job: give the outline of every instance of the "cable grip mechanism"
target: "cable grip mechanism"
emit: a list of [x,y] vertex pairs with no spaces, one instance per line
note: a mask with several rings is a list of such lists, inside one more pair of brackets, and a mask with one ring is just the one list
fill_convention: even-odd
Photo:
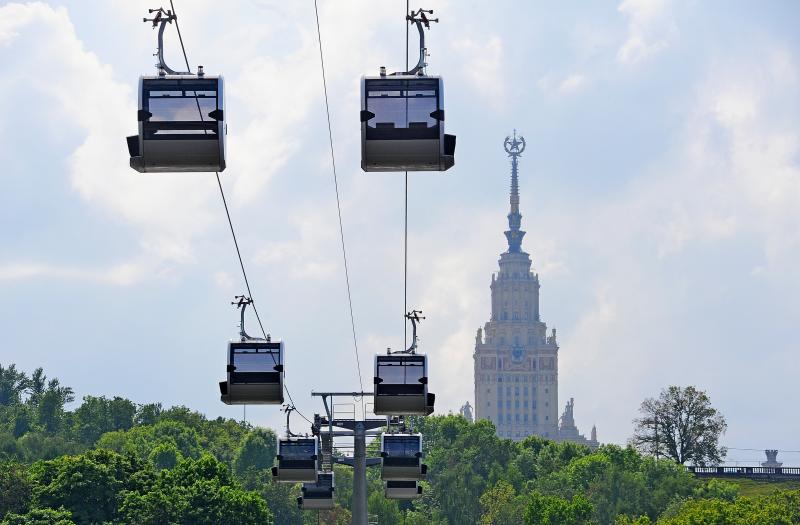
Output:
[[[154,55],[158,60],[157,67],[159,76],[165,76],[166,74],[175,75],[191,75],[192,71],[183,72],[179,72],[172,69],[165,63],[163,51],[164,47],[163,42],[163,36],[166,25],[175,21],[177,25],[177,17],[173,11],[161,7],[157,9],[148,9],[148,14],[156,13],[152,18],[143,18],[143,22],[151,22],[153,30],[158,27],[157,51]],[[198,66],[198,75],[202,77],[202,66]]]

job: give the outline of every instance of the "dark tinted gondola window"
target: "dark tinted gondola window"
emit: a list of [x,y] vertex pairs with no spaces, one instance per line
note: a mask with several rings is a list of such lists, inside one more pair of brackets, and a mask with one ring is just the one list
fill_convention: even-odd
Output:
[[401,81],[391,80],[368,81],[366,86],[367,92],[367,110],[376,115],[367,122],[369,127],[379,129],[429,129],[438,127],[438,121],[430,115],[438,109],[438,82],[429,80],[407,80]]
[[425,372],[423,361],[412,360],[405,360],[378,362],[378,376],[382,379],[384,384],[419,384],[419,380],[424,377]]
[[420,452],[419,436],[384,436],[384,452],[393,457],[414,457],[416,453]]
[[258,372],[273,371],[275,366],[280,364],[280,353],[279,349],[261,348],[233,348],[233,362],[237,372]]
[[[151,97],[149,100],[149,110],[152,115],[149,120],[156,122],[162,121],[167,122],[192,121],[213,121],[209,114],[216,109],[216,98],[206,97]],[[202,133],[202,130],[196,130]]]
[[333,488],[333,474],[328,474],[318,473],[318,480],[316,484],[317,488]]
[[315,454],[315,443],[312,441],[302,441],[300,442],[283,442],[280,446],[280,454],[287,459],[307,459]]

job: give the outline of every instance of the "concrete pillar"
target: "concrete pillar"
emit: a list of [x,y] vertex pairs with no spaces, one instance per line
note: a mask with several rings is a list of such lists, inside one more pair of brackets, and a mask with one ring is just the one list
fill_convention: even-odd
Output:
[[368,525],[367,496],[366,461],[366,443],[365,426],[363,422],[355,422],[354,430],[353,483],[353,493],[351,502],[353,525]]

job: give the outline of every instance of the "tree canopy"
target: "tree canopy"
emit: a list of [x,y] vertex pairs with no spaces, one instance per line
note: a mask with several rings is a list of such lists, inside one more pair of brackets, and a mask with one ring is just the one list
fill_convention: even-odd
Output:
[[[296,501],[301,485],[274,483],[270,471],[276,451],[275,432],[225,418],[210,419],[186,407],[164,408],[160,403],[137,404],[120,397],[84,396],[74,411],[68,408],[73,391],[39,369],[28,375],[11,365],[0,367],[0,525],[245,524],[316,525],[318,514],[299,510]],[[658,459],[647,450],[605,444],[595,451],[580,445],[532,437],[516,442],[498,437],[490,421],[468,422],[459,415],[415,417],[413,427],[424,435],[424,461],[429,466],[422,497],[412,502],[385,499],[379,468],[368,469],[368,509],[384,525],[718,525],[799,524],[800,490],[752,498],[742,496],[736,484],[719,480],[697,481],[678,461],[661,452]],[[352,469],[335,464],[336,486],[334,510],[319,512],[319,524],[340,525],[351,523]],[[681,390],[676,397],[703,407],[707,396]],[[377,454],[377,442],[367,446],[372,455]]]
[[681,464],[691,462],[698,465],[715,464],[720,462],[726,454],[725,448],[719,445],[719,439],[727,428],[725,418],[711,404],[710,398],[706,393],[691,386],[685,387],[671,386],[662,390],[658,398],[649,398],[642,402],[640,409],[641,417],[634,420],[635,430],[630,443],[642,452],[656,456],[668,457]]

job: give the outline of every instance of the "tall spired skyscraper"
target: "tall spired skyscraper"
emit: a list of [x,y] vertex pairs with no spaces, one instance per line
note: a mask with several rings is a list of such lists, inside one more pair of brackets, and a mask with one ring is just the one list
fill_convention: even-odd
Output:
[[499,271],[491,276],[491,319],[477,332],[474,356],[475,404],[475,419],[489,419],[494,423],[500,436],[517,440],[533,434],[559,440],[558,395],[558,347],[555,328],[548,336],[546,324],[540,320],[539,297],[539,276],[531,271],[531,257],[521,249],[525,233],[521,228],[518,170],[519,159],[525,148],[525,139],[515,133],[505,139],[504,146],[511,160],[510,211],[508,215],[509,228],[505,233],[509,249],[500,255]]

